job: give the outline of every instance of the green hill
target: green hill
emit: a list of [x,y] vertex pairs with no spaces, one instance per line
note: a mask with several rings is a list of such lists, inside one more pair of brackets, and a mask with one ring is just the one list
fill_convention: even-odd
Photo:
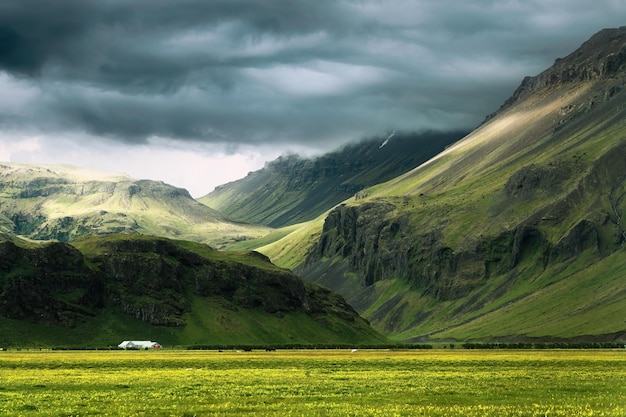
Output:
[[261,237],[271,232],[270,228],[234,222],[217,212],[195,201],[186,190],[155,181],[133,179],[123,175],[110,174],[67,166],[41,166],[7,163],[0,163],[0,230],[39,240],[55,240],[68,241],[83,235],[97,235],[123,232],[173,237],[207,243],[219,248],[235,241]]
[[0,346],[104,347],[115,346],[123,340],[157,340],[166,346],[229,345],[267,346],[278,345],[377,344],[385,341],[341,297],[317,285],[306,283],[288,271],[272,265],[264,256],[254,252],[236,253],[221,253],[199,243],[146,236],[113,234],[108,236],[78,238],[72,245],[60,242],[38,243],[15,238],[6,238],[0,242]]
[[[553,66],[535,77],[526,77],[510,99],[471,134],[409,173],[367,189],[330,212],[327,216],[298,230],[299,237],[289,235],[271,245],[260,249],[280,265],[293,267],[306,278],[338,291],[378,329],[400,340],[466,340],[579,339],[602,340],[623,339],[626,331],[622,307],[626,305],[625,254],[626,136],[626,27],[601,31],[567,57],[556,60]],[[309,236],[310,246],[302,249],[302,236]]]
[[263,169],[250,173],[245,178],[217,187],[214,191],[198,200],[204,204],[241,221],[269,226],[277,228],[311,220],[367,187],[393,178],[419,165],[465,135],[465,132],[424,132],[419,134],[395,133],[386,136],[347,145],[340,149],[315,158],[302,158],[296,155],[281,157],[267,164]]

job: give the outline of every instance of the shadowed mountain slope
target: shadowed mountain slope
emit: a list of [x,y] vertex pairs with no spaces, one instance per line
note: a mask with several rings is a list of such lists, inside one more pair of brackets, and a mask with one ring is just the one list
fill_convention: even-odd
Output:
[[426,132],[418,134],[393,133],[385,137],[348,145],[341,149],[316,158],[307,159],[294,155],[281,157],[267,164],[263,169],[250,173],[247,177],[218,187],[211,193],[198,200],[203,203],[238,220],[275,227],[281,227],[313,219],[366,187],[391,179],[417,166],[444,149],[448,145],[464,136],[463,132]]
[[471,134],[410,172],[370,188],[331,211],[320,230],[319,221],[296,232],[315,241],[306,251],[298,247],[299,259],[290,256],[287,248],[300,246],[302,239],[287,237],[261,250],[279,264],[294,267],[306,278],[337,290],[378,329],[403,340],[472,340],[571,339],[612,340],[626,335],[623,308],[626,304],[625,255],[626,173],[626,27],[602,30],[576,50],[539,75],[526,78],[508,101]]
[[288,271],[276,267],[259,253],[221,253],[199,243],[144,236],[114,235],[79,238],[71,244],[59,242],[39,243],[13,238],[0,240],[0,326],[3,346],[43,346],[106,347],[130,339],[156,339],[167,346],[248,344],[253,345],[275,344],[378,343],[384,341],[341,297],[317,285],[306,283]]

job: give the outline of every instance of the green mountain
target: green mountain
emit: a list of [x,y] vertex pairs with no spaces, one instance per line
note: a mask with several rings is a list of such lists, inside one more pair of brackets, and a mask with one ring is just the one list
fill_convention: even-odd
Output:
[[265,256],[255,252],[239,253],[221,253],[199,243],[136,235],[115,234],[77,238],[72,244],[57,242],[40,243],[9,236],[0,240],[0,346],[45,346],[98,347],[115,346],[123,340],[157,340],[166,346],[212,345],[341,344],[382,343],[385,339],[377,333],[339,296],[319,286],[305,282],[288,271],[272,265]]
[[626,303],[626,251],[626,225],[623,220],[626,208],[626,27],[602,30],[567,57],[556,60],[553,66],[535,77],[526,77],[510,99],[472,133],[420,166],[396,178],[364,190],[358,198],[348,199],[325,217],[309,223],[271,245],[259,249],[280,265],[292,267],[305,278],[340,292],[376,328],[399,340],[509,340],[544,339],[624,340],[626,333],[624,314]]
[[270,232],[270,228],[234,222],[217,212],[195,201],[186,190],[155,181],[133,179],[123,175],[118,175],[66,166],[41,166],[6,163],[0,163],[0,231],[21,235],[34,239],[70,241],[78,236],[124,232],[171,237],[208,243],[218,248],[233,242],[263,236]]
[[421,164],[444,149],[448,145],[464,136],[466,132],[425,132],[418,134],[394,133],[382,138],[373,139],[347,145],[339,150],[312,159],[302,158],[296,155],[283,156],[267,164],[263,169],[250,173],[244,178],[218,187],[211,193],[199,199],[200,202],[237,220],[274,227],[281,227],[313,219],[346,199],[351,197],[365,188],[393,178]]

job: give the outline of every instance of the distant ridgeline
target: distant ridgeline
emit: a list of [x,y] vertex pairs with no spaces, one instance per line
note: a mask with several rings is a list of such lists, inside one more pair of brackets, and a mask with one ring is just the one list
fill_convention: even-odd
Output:
[[386,181],[404,173],[426,161],[452,143],[462,138],[467,132],[456,131],[452,132],[394,133],[385,137],[347,145],[340,150],[309,159],[303,158],[296,155],[282,156],[266,165],[263,169],[251,173],[244,178],[218,187],[198,201],[237,220],[274,227],[280,227],[313,219],[344,200],[353,196],[364,188]]
[[204,242],[219,249],[231,242],[260,237],[271,231],[265,227],[232,222],[225,216],[193,199],[186,190],[155,181],[135,180],[124,175],[111,174],[65,166],[43,166],[2,163],[0,167],[0,232],[20,235],[39,240],[58,240],[67,242],[81,236],[120,233],[148,234]]

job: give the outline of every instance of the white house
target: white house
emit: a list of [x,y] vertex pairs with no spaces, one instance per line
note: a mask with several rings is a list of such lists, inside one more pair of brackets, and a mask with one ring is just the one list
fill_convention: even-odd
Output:
[[159,343],[152,341],[124,341],[118,345],[118,348],[126,350],[136,350],[159,349],[162,347]]

